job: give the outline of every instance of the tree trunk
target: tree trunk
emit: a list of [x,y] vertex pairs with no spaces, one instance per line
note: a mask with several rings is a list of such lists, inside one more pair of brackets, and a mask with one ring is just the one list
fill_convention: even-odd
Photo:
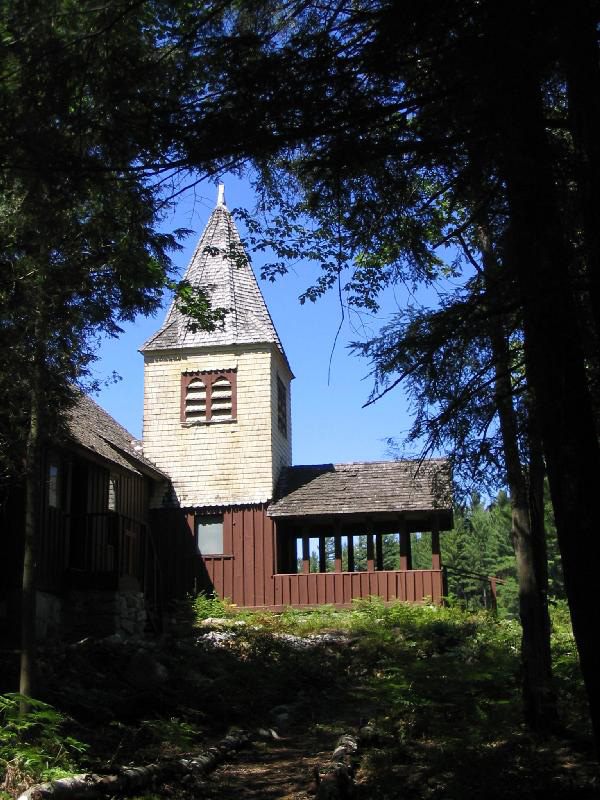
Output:
[[[530,522],[534,552],[534,566],[541,595],[548,632],[548,641],[550,641],[550,634],[551,628],[548,610],[548,560],[545,521],[544,498],[544,489],[545,467],[540,436],[531,402],[528,414],[529,472],[529,502]],[[548,649],[548,670],[551,671],[550,649]]]
[[[26,698],[33,696],[35,688],[36,628],[36,544],[40,505],[40,484],[42,479],[41,464],[41,429],[43,344],[37,339],[35,356],[30,368],[30,420],[26,451],[25,506],[22,587],[20,684],[19,691],[25,698],[21,701],[20,710],[21,714],[26,714],[29,708]],[[36,337],[40,333],[36,328]]]
[[592,347],[586,352],[595,359],[596,369],[600,369],[600,247],[600,52],[598,45],[597,22],[595,10],[590,2],[572,2],[560,6],[559,22],[562,32],[562,61],[567,79],[567,87],[569,118],[576,158],[577,186],[584,238],[586,262],[586,280],[590,305],[589,310],[594,321],[595,335],[591,337]]
[[[530,494],[522,465],[518,442],[518,424],[513,403],[510,353],[506,334],[499,316],[491,313],[488,332],[493,356],[495,375],[495,401],[498,412],[512,512],[512,537],[516,563],[519,592],[519,610],[522,627],[521,653],[523,676],[523,699],[525,720],[535,730],[544,730],[556,723],[557,715],[551,680],[550,632],[547,605],[547,571],[543,569],[540,560],[545,552],[545,543],[538,540],[544,529],[534,524],[530,512]],[[485,228],[480,226],[480,239],[486,289],[489,293],[492,277],[498,273],[491,246],[490,237]]]
[[528,408],[529,469],[528,486],[529,514],[533,563],[539,594],[539,623],[542,627],[541,637],[544,644],[539,653],[539,667],[546,676],[543,689],[545,695],[541,699],[543,710],[544,722],[547,727],[555,727],[558,722],[558,714],[556,704],[556,697],[552,684],[551,625],[548,607],[548,561],[544,507],[544,489],[545,467],[540,437],[533,408]]
[[596,606],[597,571],[600,564],[600,540],[594,504],[600,473],[600,452],[587,380],[569,269],[571,255],[556,196],[551,155],[546,137],[541,94],[541,82],[535,61],[536,29],[530,5],[517,0],[491,5],[489,64],[490,88],[497,122],[499,157],[509,205],[509,227],[512,258],[517,272],[523,312],[528,381],[533,390],[537,417],[539,421],[574,632],[589,701],[596,746],[600,752],[600,654],[593,611]]

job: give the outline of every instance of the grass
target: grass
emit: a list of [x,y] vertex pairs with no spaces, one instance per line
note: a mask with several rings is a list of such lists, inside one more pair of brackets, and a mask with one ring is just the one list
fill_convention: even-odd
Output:
[[[377,733],[363,756],[358,774],[360,797],[453,798],[463,797],[510,798],[528,794],[551,797],[592,786],[596,775],[588,754],[589,734],[584,697],[568,615],[559,607],[553,614],[554,675],[566,736],[542,740],[531,735],[522,724],[519,688],[519,627],[516,622],[450,607],[385,604],[374,598],[356,603],[350,611],[324,607],[314,611],[288,609],[281,614],[243,612],[215,598],[198,597],[176,636],[147,652],[166,669],[160,686],[134,686],[128,673],[138,645],[89,641],[44,655],[44,696],[59,716],[40,719],[28,729],[10,728],[10,737],[0,731],[0,782],[10,797],[30,781],[52,775],[48,770],[108,769],[116,763],[139,763],[203,747],[231,725],[250,727],[273,724],[271,710],[280,704],[293,704],[316,737],[333,736],[368,719]],[[341,644],[327,639],[307,652],[288,637],[312,637],[332,630],[346,634]],[[216,626],[221,635],[218,648],[210,645],[210,629]],[[9,763],[20,767],[9,776]],[[222,620],[206,627],[207,618]],[[39,754],[28,761],[26,752]]]

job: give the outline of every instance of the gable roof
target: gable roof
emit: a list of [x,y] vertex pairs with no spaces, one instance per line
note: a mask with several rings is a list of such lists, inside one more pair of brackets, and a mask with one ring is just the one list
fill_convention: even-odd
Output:
[[68,431],[72,440],[77,444],[89,451],[114,464],[137,474],[148,474],[155,478],[169,478],[148,459],[143,456],[140,443],[124,428],[86,394],[80,392],[75,404],[68,413]]
[[288,363],[284,350],[249,262],[233,219],[223,200],[220,192],[219,202],[210,217],[183,278],[193,286],[201,287],[208,291],[213,308],[223,308],[227,311],[223,324],[213,331],[208,331],[191,328],[189,319],[182,314],[175,302],[171,304],[163,325],[140,349],[144,352],[166,349],[238,344],[273,343]]
[[387,461],[288,467],[283,472],[278,485],[275,501],[268,508],[268,515],[275,518],[306,516],[337,516],[354,514],[420,512],[452,512],[450,464],[444,458],[424,461]]

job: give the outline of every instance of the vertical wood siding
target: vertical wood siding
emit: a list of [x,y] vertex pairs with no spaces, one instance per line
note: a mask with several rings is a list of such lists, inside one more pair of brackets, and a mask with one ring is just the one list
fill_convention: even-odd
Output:
[[265,504],[247,507],[231,507],[224,510],[224,555],[200,556],[197,551],[194,534],[194,510],[162,509],[150,512],[151,525],[163,572],[167,597],[174,599],[182,599],[191,593],[203,591],[210,593],[214,592],[239,606],[271,606],[275,605],[274,574],[275,543],[274,536],[274,523],[266,514]]
[[[439,604],[444,596],[442,570],[423,570],[288,574],[275,573],[277,552],[274,521],[266,515],[266,505],[224,509],[224,555],[201,556],[197,551],[194,534],[194,510],[157,510],[151,513],[151,524],[163,572],[167,598],[184,599],[188,594],[202,591],[213,592],[241,607],[265,607],[274,609],[289,606],[309,606],[327,603],[338,606],[350,605],[354,599],[381,596],[384,601],[401,600],[420,603],[428,599]],[[288,546],[283,538],[281,546]]]
[[330,604],[338,606],[348,606],[356,599],[378,596],[387,602],[397,600],[420,603],[429,600],[437,604],[441,603],[444,592],[443,587],[443,574],[441,570],[409,570],[405,571],[382,571],[351,573],[276,574],[274,578],[275,598],[274,607],[290,605],[297,606],[308,606],[322,604]]

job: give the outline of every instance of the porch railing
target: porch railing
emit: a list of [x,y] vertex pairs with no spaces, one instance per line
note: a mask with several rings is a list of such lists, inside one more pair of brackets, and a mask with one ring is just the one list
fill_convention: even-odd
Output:
[[141,521],[113,512],[98,512],[78,515],[65,515],[69,533],[69,551],[68,566],[73,569],[94,573],[112,573],[118,576],[130,575],[140,578],[143,573],[143,540],[147,525]]
[[429,599],[435,603],[441,603],[445,592],[443,570],[389,570],[365,572],[350,572],[274,574],[275,602],[276,606],[307,606],[323,604],[331,604],[341,606],[350,605],[353,600],[379,595],[384,601],[400,600],[419,603]]

